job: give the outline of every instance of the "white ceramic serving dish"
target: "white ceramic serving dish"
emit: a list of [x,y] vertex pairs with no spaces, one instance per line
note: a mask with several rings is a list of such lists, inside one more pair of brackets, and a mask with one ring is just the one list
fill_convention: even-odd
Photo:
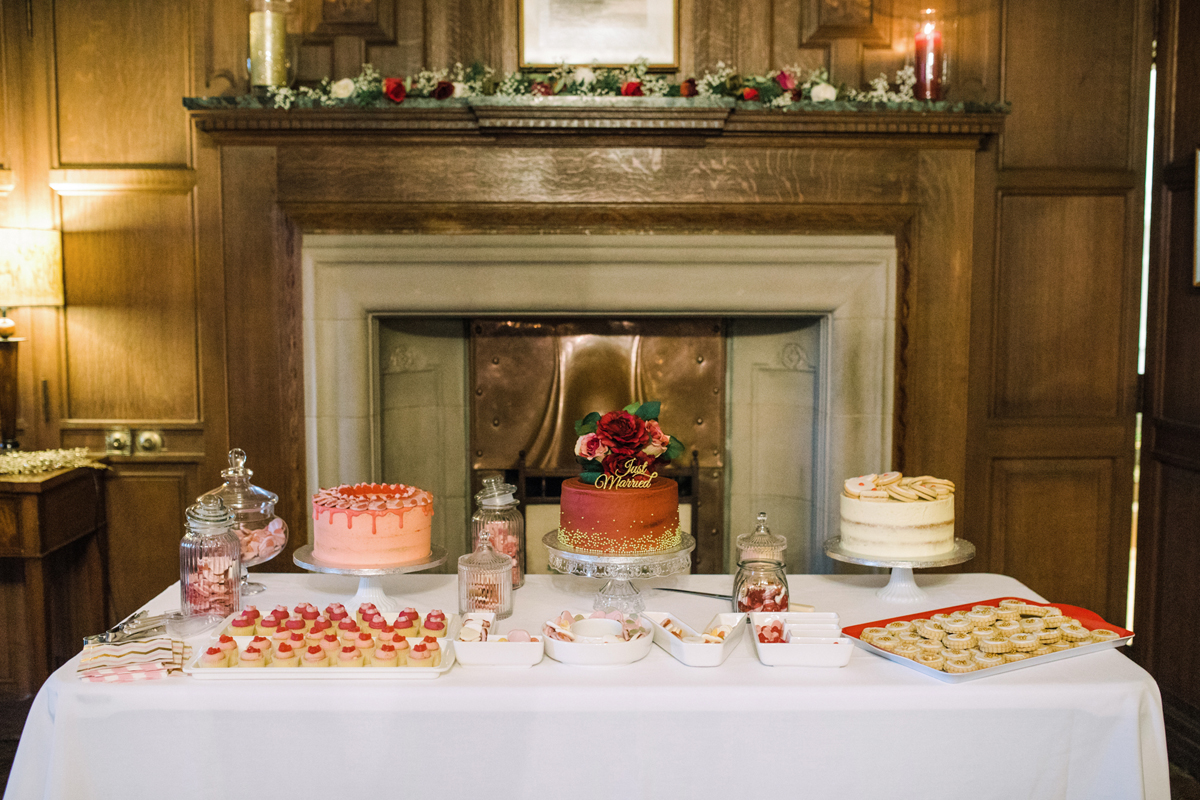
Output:
[[[299,667],[277,668],[268,667],[249,669],[235,667],[223,668],[203,667],[199,662],[206,648],[198,645],[194,655],[183,668],[183,672],[199,679],[210,680],[421,680],[436,679],[451,669],[456,660],[456,644],[453,640],[462,622],[457,614],[447,614],[447,636],[439,638],[438,644],[442,651],[442,658],[438,667],[397,667],[393,668],[373,667],[346,668],[332,667],[316,669]],[[254,638],[250,636],[234,636],[240,651]],[[210,639],[216,640],[225,628],[224,623]],[[389,622],[394,620],[396,613],[384,613],[385,618],[390,617]],[[414,641],[424,637],[408,637]]]
[[[647,633],[629,641],[613,642],[570,642],[558,640],[545,635],[539,629],[538,636],[544,639],[546,656],[565,664],[577,666],[623,666],[640,660],[648,654],[653,644],[653,624],[643,616],[640,621]],[[589,618],[590,612],[582,615]],[[573,615],[583,613],[571,611]]]
[[[709,667],[720,666],[733,651],[747,627],[747,615],[743,613],[719,613],[700,632],[694,629],[675,615],[662,612],[646,612],[642,616],[653,624],[653,638],[655,643],[672,655],[675,659],[688,666],[699,667]],[[682,628],[687,636],[700,636],[703,630],[709,630],[718,625],[729,625],[732,629],[722,643],[702,643],[684,642],[662,627],[662,622],[668,618]]]
[[[763,613],[757,612],[750,615],[750,632],[758,658],[765,666],[845,667],[853,655],[854,645],[850,639],[841,635],[838,614],[830,612],[803,612]],[[766,644],[759,641],[758,629],[776,619],[782,620],[785,630],[785,642]]]
[[532,642],[517,642],[497,641],[506,634],[497,631],[494,622],[494,612],[473,612],[464,617],[463,622],[472,617],[481,617],[487,619],[491,624],[488,641],[465,642],[460,640],[454,643],[457,661],[463,666],[532,667],[543,659],[546,637],[539,632],[531,632]]

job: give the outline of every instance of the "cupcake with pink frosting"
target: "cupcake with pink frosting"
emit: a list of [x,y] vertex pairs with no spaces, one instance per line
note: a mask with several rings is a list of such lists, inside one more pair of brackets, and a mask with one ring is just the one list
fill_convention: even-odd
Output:
[[335,666],[340,667],[362,667],[364,659],[360,650],[352,645],[342,647],[338,654]]
[[277,631],[281,623],[281,619],[276,617],[273,613],[258,620],[256,627],[256,632],[258,636],[270,637]]
[[[289,645],[296,653],[302,652],[307,646],[304,633],[297,631],[293,631],[285,643]],[[276,651],[277,651],[283,643],[276,645]]]
[[265,653],[270,653],[273,649],[273,645],[270,639],[262,636],[255,636],[248,644],[248,646],[252,646]]
[[314,645],[307,648],[301,657],[300,664],[301,668],[320,667],[329,667],[330,665],[328,656],[324,650],[319,646]]
[[318,644],[331,663],[336,659],[338,653],[341,649],[342,645],[337,636],[331,633],[327,633],[318,643]]
[[267,660],[264,652],[254,647],[248,647],[240,653],[237,665],[240,668],[261,668],[266,666]]
[[374,650],[368,657],[368,665],[375,667],[395,667],[399,666],[399,658],[398,654],[393,646],[389,644],[383,644]]
[[285,642],[279,645],[276,649],[271,662],[268,666],[281,668],[288,667],[298,667],[300,659],[299,652],[292,647],[289,643]]
[[412,646],[408,654],[408,667],[433,667],[433,654],[423,642]]
[[257,629],[257,624],[255,619],[251,616],[243,614],[231,620],[225,632],[229,636],[253,636]]
[[444,637],[446,634],[446,616],[439,610],[433,610],[426,618],[422,626],[421,634],[424,636]]
[[307,632],[309,626],[303,619],[297,616],[294,616],[284,621],[283,627],[290,632],[298,632],[302,635]]
[[235,640],[231,637],[227,635],[221,635],[218,639],[216,646],[225,653],[227,661],[231,664],[236,660],[238,652],[238,646]]
[[373,603],[365,603],[360,605],[356,613],[356,621],[360,626],[364,624],[364,617],[368,614],[373,615],[379,611]]
[[204,667],[219,668],[227,668],[231,666],[226,653],[217,647],[209,647],[200,658],[200,666]]
[[371,634],[364,631],[359,634],[353,641],[354,646],[365,656],[376,649],[376,644],[374,638]]
[[257,621],[262,615],[260,611],[253,605],[248,605],[243,608],[241,614],[243,616],[249,616]]
[[286,606],[282,605],[277,605],[270,614],[281,620],[286,620],[291,616]]
[[425,646],[428,652],[432,654],[432,662],[431,666],[436,667],[440,666],[442,653],[437,637],[427,636],[422,640],[421,644]]
[[348,614],[345,608],[342,604],[331,604],[325,608],[324,614],[331,622],[335,626],[342,620],[347,618]]
[[401,611],[393,624],[393,626],[397,633],[406,636],[415,636],[419,635],[419,616],[414,609],[409,608]]

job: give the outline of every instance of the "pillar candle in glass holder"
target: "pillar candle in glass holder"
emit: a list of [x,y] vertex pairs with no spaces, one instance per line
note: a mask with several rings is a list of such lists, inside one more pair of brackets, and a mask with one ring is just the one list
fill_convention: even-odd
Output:
[[250,0],[249,29],[249,60],[250,83],[252,87],[285,86],[289,84],[288,18],[291,10],[290,3],[279,0]]
[[916,80],[914,92],[916,100],[942,100],[944,59],[943,25],[934,9],[925,9],[921,14],[914,42],[914,53]]

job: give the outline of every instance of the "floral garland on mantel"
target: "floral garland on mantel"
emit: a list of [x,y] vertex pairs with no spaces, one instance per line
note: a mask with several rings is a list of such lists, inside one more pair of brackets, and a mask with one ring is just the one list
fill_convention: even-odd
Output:
[[535,105],[553,97],[594,98],[725,98],[748,110],[769,109],[787,111],[860,111],[864,110],[1007,113],[1008,104],[919,101],[914,98],[915,74],[911,66],[897,71],[894,90],[883,73],[871,82],[869,91],[831,85],[825,68],[803,73],[799,67],[789,67],[768,75],[742,75],[719,61],[715,72],[673,83],[651,72],[644,61],[621,68],[562,66],[544,74],[515,72],[496,81],[494,69],[477,63],[467,68],[458,62],[451,69],[423,70],[409,77],[384,77],[368,63],[357,77],[333,81],[327,77],[315,87],[271,87],[264,98],[253,96],[184,99],[188,108],[269,108],[282,109],[353,108],[372,109],[393,108],[405,103],[428,108],[429,103],[478,102],[482,98],[519,105]]

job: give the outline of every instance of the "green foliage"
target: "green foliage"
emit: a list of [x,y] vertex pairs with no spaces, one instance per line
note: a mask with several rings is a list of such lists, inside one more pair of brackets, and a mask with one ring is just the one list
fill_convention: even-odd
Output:
[[589,472],[584,472],[578,477],[582,482],[589,485],[594,485],[603,473],[601,472],[595,472],[587,471]]
[[594,433],[597,429],[597,424],[602,416],[597,412],[591,412],[582,419],[575,422],[575,431],[577,436],[581,436],[590,433]]
[[645,421],[653,420],[657,420],[660,412],[661,403],[658,401],[649,401],[642,404],[633,412],[636,416]]
[[668,448],[662,456],[668,460],[673,460],[683,453],[685,449],[685,445],[673,436],[670,436],[670,442]]

